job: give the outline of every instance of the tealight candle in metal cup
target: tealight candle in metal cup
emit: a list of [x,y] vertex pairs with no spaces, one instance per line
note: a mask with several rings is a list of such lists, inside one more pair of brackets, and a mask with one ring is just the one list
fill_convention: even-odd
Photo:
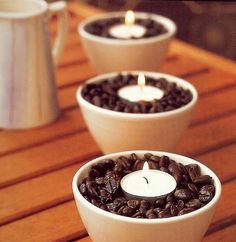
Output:
[[123,177],[120,184],[125,196],[129,199],[135,199],[142,200],[144,199],[152,202],[169,194],[175,190],[177,185],[176,181],[173,176],[165,172],[159,170],[149,169],[148,163],[145,162],[142,170],[135,171]]
[[154,99],[158,100],[162,98],[164,94],[164,92],[160,89],[156,87],[152,86],[146,85],[145,77],[141,72],[138,77],[137,85],[128,85],[123,87],[118,90],[118,95],[122,98],[132,102],[145,101],[153,101]]
[[110,35],[116,38],[122,39],[141,38],[146,33],[146,29],[144,26],[137,24],[135,24],[135,15],[133,11],[130,10],[126,12],[125,19],[125,23],[119,24],[112,26],[109,30]]

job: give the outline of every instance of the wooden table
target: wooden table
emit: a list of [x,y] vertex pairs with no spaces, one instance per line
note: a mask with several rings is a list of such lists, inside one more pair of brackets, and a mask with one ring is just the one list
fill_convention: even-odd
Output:
[[[72,196],[71,183],[73,175],[83,163],[102,154],[90,135],[82,118],[80,110],[77,106],[75,95],[78,85],[90,77],[95,75],[88,63],[76,31],[78,22],[85,17],[98,12],[98,10],[80,4],[70,3],[71,23],[69,41],[56,74],[57,78],[58,93],[62,114],[58,121],[50,125],[41,128],[23,131],[14,131],[0,130],[0,241],[35,241],[66,241],[70,240],[82,242],[87,242],[91,241],[87,235],[78,213]],[[169,73],[186,79],[195,85],[199,92],[200,97],[192,123],[177,147],[172,151],[195,158],[210,167],[221,179],[223,186],[223,194],[213,221],[204,239],[205,242],[218,241],[230,242],[236,241],[236,144],[236,64],[232,62],[174,39],[167,57],[161,68],[162,72]],[[56,26],[55,19],[51,27],[52,33],[55,34]]]

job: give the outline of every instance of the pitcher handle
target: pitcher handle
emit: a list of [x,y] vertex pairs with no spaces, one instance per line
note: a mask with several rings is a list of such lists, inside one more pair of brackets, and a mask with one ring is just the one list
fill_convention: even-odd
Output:
[[68,34],[69,28],[69,16],[66,5],[66,2],[63,1],[59,1],[54,3],[49,4],[49,10],[50,16],[57,15],[58,17],[58,33],[52,50],[52,54],[55,67],[56,66],[57,66],[59,62],[59,59],[64,48]]

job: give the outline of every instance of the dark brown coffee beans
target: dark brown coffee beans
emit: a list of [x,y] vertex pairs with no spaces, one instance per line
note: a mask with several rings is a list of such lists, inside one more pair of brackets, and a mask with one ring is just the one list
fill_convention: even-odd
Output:
[[[200,167],[196,164],[184,165],[173,160],[166,156],[161,157],[152,155],[151,153],[146,153],[141,157],[133,153],[129,156],[120,156],[115,160],[109,159],[105,159],[101,162],[92,166],[88,177],[84,179],[82,183],[78,185],[78,189],[85,199],[94,205],[106,211],[116,214],[129,217],[138,218],[154,219],[159,218],[165,218],[183,215],[201,208],[211,201],[215,194],[215,187],[212,178],[207,175],[201,175]],[[145,161],[147,161],[152,169],[160,169],[174,176],[178,180],[177,187],[175,191],[162,198],[158,198],[153,203],[146,200],[127,199],[124,195],[120,186],[120,181],[125,175],[142,168]]]
[[[85,30],[91,34],[107,38],[111,38],[115,39],[115,37],[111,35],[110,36],[109,29],[112,27],[119,24],[123,24],[124,22],[124,18],[109,18],[107,19],[97,20],[90,23],[85,26]],[[136,23],[146,28],[146,33],[140,38],[148,38],[160,35],[167,32],[166,28],[160,23],[151,19],[146,19],[136,18]]]
[[[156,79],[146,76],[146,81],[147,85],[155,86],[163,90],[164,94],[162,98],[158,100],[154,100],[150,102],[143,101],[137,102],[131,102],[122,98],[118,94],[118,90],[123,87],[127,85],[132,85],[137,84],[137,75],[122,75],[120,74],[116,76],[109,79],[103,80],[97,83],[86,84],[82,90],[82,94],[83,98],[92,104],[99,107],[110,110],[118,112],[133,113],[153,113],[164,112],[174,110],[179,108],[189,103],[192,99],[192,95],[190,91],[177,86],[175,83],[168,82],[166,79],[162,78]],[[163,157],[160,161],[160,166],[167,168],[170,162],[167,157]],[[197,168],[193,167],[185,168],[189,170],[191,179],[194,179],[197,173]],[[159,162],[158,158],[154,156],[152,157],[149,156],[147,159],[154,162]],[[127,76],[129,77],[127,80]]]

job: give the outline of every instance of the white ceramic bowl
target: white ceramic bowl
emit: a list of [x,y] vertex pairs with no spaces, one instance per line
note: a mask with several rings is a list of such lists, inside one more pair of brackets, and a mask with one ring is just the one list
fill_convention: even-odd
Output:
[[154,37],[132,40],[108,39],[110,38],[101,37],[88,33],[85,29],[86,25],[96,20],[105,19],[113,17],[124,17],[126,12],[112,12],[114,13],[105,14],[96,16],[86,19],[80,23],[78,30],[82,40],[82,43],[95,70],[99,73],[127,70],[139,70],[156,71],[164,60],[169,46],[170,41],[176,32],[176,26],[174,22],[167,18],[159,15],[147,13],[135,12],[135,16],[138,18],[150,18],[164,25],[167,30],[167,32],[158,36]]
[[[131,151],[127,152],[116,153],[100,157],[89,162],[80,168],[74,176],[72,185],[75,201],[83,222],[91,238],[95,242],[138,242],[136,241],[145,242],[199,242],[203,237],[210,223],[221,194],[221,184],[217,176],[208,168],[204,165],[192,159],[179,155],[170,153],[154,151]],[[89,202],[82,196],[78,189],[78,184],[80,184],[84,178],[88,176],[88,172],[93,164],[101,162],[104,158],[110,158],[114,159],[122,155],[128,155],[134,152],[139,155],[149,152],[159,156],[166,155],[175,161],[185,164],[195,163],[200,166],[202,174],[210,175],[213,179],[216,190],[214,198],[206,205],[198,210],[184,215],[175,217],[158,219],[145,219],[131,218],[113,214],[100,209]]]
[[[184,80],[170,75],[160,73],[148,72],[143,71],[144,75],[156,78],[164,77],[171,82],[176,82],[178,86],[180,86],[190,90],[193,97],[191,101],[186,105],[178,109],[161,113],[145,114],[127,113],[108,110],[95,106],[84,99],[81,94],[82,86],[77,90],[77,99],[81,109],[84,118],[91,133],[99,146],[104,153],[109,153],[130,150],[146,149],[155,150],[163,150],[170,151],[175,146],[190,122],[193,110],[196,104],[198,96],[196,89],[191,84]],[[115,73],[110,73],[108,74],[104,74],[93,78],[87,81],[88,83],[97,82],[110,77],[118,75]],[[131,72],[122,72],[122,74],[129,73],[136,74],[141,73],[137,71]]]

